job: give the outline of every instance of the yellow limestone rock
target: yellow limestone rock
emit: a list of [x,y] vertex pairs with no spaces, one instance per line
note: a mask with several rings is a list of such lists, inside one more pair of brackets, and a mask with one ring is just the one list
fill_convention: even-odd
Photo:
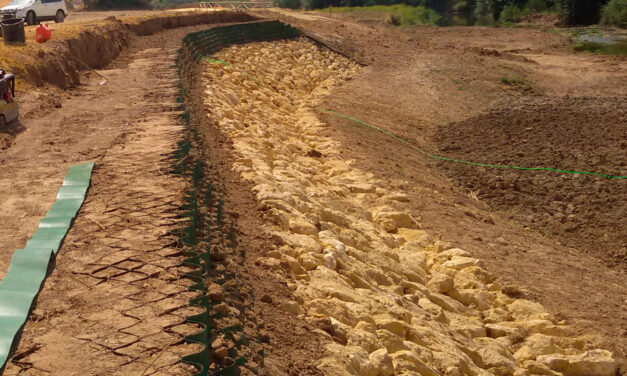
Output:
[[480,265],[480,261],[476,259],[468,257],[457,256],[453,256],[450,260],[443,263],[442,266],[449,268],[459,270],[473,266]]
[[499,350],[492,347],[483,347],[477,351],[477,352],[481,358],[484,368],[486,368],[496,375],[503,376],[511,375],[519,369],[514,359],[503,349]]
[[431,278],[427,284],[427,287],[432,291],[438,293],[446,293],[451,290],[454,286],[454,280],[450,276],[440,273],[434,273]]
[[396,353],[395,352],[408,349],[404,343],[404,339],[393,333],[387,330],[383,329],[376,330],[376,332],[379,339],[390,354]]
[[394,376],[394,365],[392,359],[389,355],[386,349],[382,348],[372,352],[369,356],[370,361],[373,366],[377,371],[378,376]]
[[383,206],[375,210],[372,214],[373,220],[381,224],[386,231],[391,232],[396,232],[398,228],[416,229],[418,227],[417,223],[408,213],[402,212],[397,211],[387,206]]
[[315,269],[319,266],[322,265],[322,261],[314,254],[311,252],[307,252],[309,253],[304,253],[299,256],[298,260],[301,265],[305,270],[310,271]]
[[457,300],[466,305],[474,305],[478,309],[483,311],[489,309],[496,297],[490,292],[485,290],[473,289],[465,289],[459,290],[455,289],[451,289],[448,293],[452,297]]
[[284,254],[281,259],[281,264],[284,265],[295,274],[298,275],[306,274],[306,272],[300,264],[296,259],[290,256]]
[[509,319],[509,313],[507,310],[500,308],[493,308],[484,312],[484,321],[487,323],[494,323],[506,321]]
[[424,230],[404,228],[397,228],[397,234],[402,237],[407,241],[412,241],[419,245],[424,244],[423,247],[427,245],[430,239],[428,233]]
[[286,301],[288,302],[283,302],[280,306],[281,310],[282,310],[289,313],[297,314],[301,314],[303,313],[303,309],[302,308],[297,302],[293,301]]
[[300,234],[311,235],[315,235],[318,233],[318,229],[312,224],[308,221],[300,217],[291,217],[288,221],[289,225],[289,229],[295,233]]
[[505,326],[501,325],[489,323],[485,325],[487,336],[491,338],[497,338],[517,334],[518,330],[509,326]]
[[439,374],[428,365],[422,361],[416,353],[412,351],[405,350],[401,350],[391,355],[393,360],[394,368],[396,372],[408,371],[412,372],[416,372],[420,375],[425,376],[439,376]]
[[538,319],[541,320],[547,320],[552,321],[553,317],[551,314],[549,314],[541,304],[524,299],[518,299],[513,302],[507,306],[507,310],[509,311],[510,315],[513,319],[517,321]]
[[336,343],[331,343],[326,346],[326,351],[334,356],[322,359],[318,367],[325,376],[347,376],[351,375],[368,376],[377,376],[377,371],[370,361],[368,353],[360,347],[350,346],[343,346]]
[[347,346],[357,346],[362,348],[368,352],[371,352],[382,348],[383,346],[379,340],[375,332],[355,328],[354,330],[349,330],[346,335],[347,337]]
[[618,367],[617,363],[613,358],[611,353],[606,350],[596,349],[598,350],[591,350],[579,355],[542,355],[537,358],[538,362],[544,364],[550,369],[554,371],[560,372],[565,376],[615,376]]

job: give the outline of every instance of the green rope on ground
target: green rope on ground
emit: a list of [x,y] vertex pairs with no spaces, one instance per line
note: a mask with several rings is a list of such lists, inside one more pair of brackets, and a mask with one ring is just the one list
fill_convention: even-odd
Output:
[[222,60],[216,59],[212,59],[207,57],[206,60],[207,61],[212,63],[224,65],[225,67],[229,67],[231,65],[227,62]]
[[598,176],[610,179],[627,179],[627,176],[618,176],[605,174],[596,172],[578,171],[573,171],[553,168],[539,167],[524,167],[508,165],[497,165],[472,162],[439,156],[428,153],[413,145],[408,141],[401,138],[390,132],[376,126],[355,118],[340,113],[335,111],[320,108],[316,108],[317,111],[330,114],[347,119],[352,121],[372,128],[388,136],[393,138],[430,158],[446,161],[471,165],[475,166],[497,168],[503,168],[519,170],[548,171],[570,174],[581,174]]

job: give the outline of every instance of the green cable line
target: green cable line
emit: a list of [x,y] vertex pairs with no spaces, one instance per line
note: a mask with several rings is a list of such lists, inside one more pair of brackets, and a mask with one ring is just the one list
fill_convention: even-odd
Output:
[[206,60],[206,61],[217,64],[220,64],[226,67],[230,67],[230,64],[227,62],[222,60],[216,59],[212,59],[207,57]]
[[425,155],[430,158],[446,161],[466,164],[476,166],[498,168],[505,168],[519,170],[548,171],[571,174],[582,174],[593,175],[611,179],[627,179],[627,176],[618,176],[605,174],[596,172],[578,171],[573,171],[560,169],[541,167],[524,167],[508,165],[497,165],[472,162],[439,156],[428,153],[413,145],[408,141],[401,138],[390,132],[376,126],[355,118],[340,113],[335,111],[320,108],[316,108],[317,111],[330,114],[350,120],[357,123],[365,125],[372,128],[405,144],[411,148]]

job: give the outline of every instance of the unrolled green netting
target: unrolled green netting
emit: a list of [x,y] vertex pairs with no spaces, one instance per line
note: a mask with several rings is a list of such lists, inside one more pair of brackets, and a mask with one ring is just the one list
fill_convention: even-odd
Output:
[[18,334],[26,321],[32,306],[48,273],[52,261],[59,249],[75,217],[83,202],[90,184],[92,170],[94,162],[72,166],[69,170],[57,195],[56,201],[45,217],[41,221],[35,233],[27,243],[25,248],[14,252],[7,274],[0,283],[0,374],[13,348],[17,343]]

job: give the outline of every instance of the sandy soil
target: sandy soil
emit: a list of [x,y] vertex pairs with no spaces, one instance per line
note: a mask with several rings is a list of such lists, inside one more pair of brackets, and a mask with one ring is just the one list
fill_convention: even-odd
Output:
[[[434,138],[440,126],[456,121],[468,120],[497,105],[507,108],[525,96],[597,95],[601,98],[625,95],[627,63],[624,58],[570,53],[571,40],[562,36],[531,29],[499,29],[498,33],[488,28],[418,28],[400,31],[385,27],[361,24],[348,20],[308,21],[290,12],[280,18],[314,31],[333,47],[369,65],[353,81],[332,93],[323,106],[392,131],[426,150],[435,152],[438,148]],[[356,160],[356,166],[372,172],[389,186],[410,193],[409,206],[423,219],[422,227],[440,234],[444,239],[486,261],[487,267],[511,287],[511,294],[536,299],[584,332],[597,332],[603,335],[604,344],[625,360],[627,321],[625,301],[627,289],[624,270],[605,266],[595,255],[582,252],[581,248],[565,246],[500,214],[485,202],[479,201],[466,189],[443,177],[439,168],[419,154],[376,132],[335,116],[321,115],[324,120],[335,127],[329,136],[342,140],[343,154]],[[521,79],[525,84],[513,88],[500,82],[503,77]]]
[[[84,76],[78,88],[68,91],[48,87],[29,93],[19,92],[22,109],[22,121],[13,125],[1,156],[3,180],[2,189],[2,219],[9,223],[0,235],[0,279],[6,272],[13,250],[22,247],[52,203],[68,165],[94,159],[97,165],[88,198],[58,257],[55,270],[39,296],[36,309],[24,329],[21,342],[5,371],[7,375],[21,374],[158,375],[192,374],[191,368],[180,363],[180,357],[198,351],[197,347],[182,344],[182,336],[196,332],[198,328],[184,324],[185,316],[199,312],[189,308],[187,285],[181,277],[188,269],[181,266],[183,258],[170,231],[178,227],[177,214],[185,184],[170,174],[172,151],[183,134],[177,119],[177,79],[173,65],[175,55],[186,33],[209,27],[205,25],[159,33],[149,37],[132,37],[129,48],[107,68],[97,73],[108,78],[107,85],[100,86],[102,77],[93,73]],[[290,299],[291,291],[252,259],[241,261],[241,283],[225,288],[225,303],[247,310],[239,319],[252,343],[244,353],[252,360],[249,364],[256,374],[263,363],[268,375],[277,375],[276,369],[288,373],[290,368],[318,374],[309,364],[315,359],[318,346],[314,336],[306,336],[307,324],[261,300],[266,294],[277,302]],[[236,254],[266,250],[268,240],[260,242],[254,235],[242,234],[242,244]],[[252,205],[241,198],[233,207]],[[211,159],[228,158],[222,154]]]
[[[180,357],[193,351],[195,347],[182,344],[182,336],[193,333],[198,329],[185,324],[185,317],[195,311],[189,309],[189,300],[195,294],[187,292],[187,283],[180,277],[189,270],[181,266],[182,255],[172,245],[176,241],[168,232],[178,227],[176,211],[181,204],[183,180],[167,174],[171,154],[183,129],[175,123],[176,74],[172,64],[180,38],[189,30],[181,30],[176,34],[158,35],[138,40],[106,73],[110,82],[102,87],[97,76],[71,93],[57,98],[58,107],[51,110],[34,109],[30,97],[24,98],[25,116],[21,123],[26,130],[3,155],[3,168],[22,170],[24,175],[12,173],[16,181],[32,183],[14,185],[9,202],[33,202],[32,217],[21,217],[21,222],[13,220],[13,234],[3,234],[2,267],[4,274],[13,248],[25,240],[38,220],[54,200],[55,184],[69,164],[85,160],[96,160],[96,167],[88,197],[56,261],[56,268],[38,298],[37,307],[24,328],[21,342],[5,371],[5,375],[78,374],[76,364],[81,364],[80,374],[189,374],[191,367],[179,363]],[[21,203],[1,215],[24,211]],[[99,111],[93,111],[94,99],[99,102]],[[122,94],[127,100],[122,104],[118,99]],[[37,169],[49,173],[42,177]]]

